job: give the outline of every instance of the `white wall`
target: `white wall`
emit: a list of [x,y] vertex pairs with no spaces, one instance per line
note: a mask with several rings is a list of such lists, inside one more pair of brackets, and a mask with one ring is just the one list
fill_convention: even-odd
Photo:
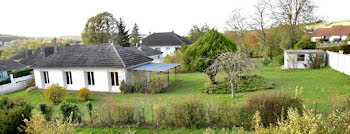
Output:
[[[178,46],[149,46],[153,49],[160,48],[160,51],[163,52],[162,55],[161,59],[164,59],[166,55],[168,55],[169,53],[169,55],[175,52],[176,48],[180,48],[182,46],[180,45]],[[170,49],[167,49],[168,48]]]
[[28,82],[26,81],[22,81],[17,83],[12,83],[1,85],[0,86],[0,94],[5,94],[13,92],[20,90],[22,90],[28,87]]
[[[58,84],[63,87],[67,88],[69,90],[78,90],[82,88],[87,88],[91,91],[110,92],[120,92],[119,86],[112,87],[111,84],[110,72],[118,72],[118,76],[119,84],[120,86],[121,81],[125,80],[127,84],[129,80],[126,78],[128,71],[125,69],[107,68],[109,69],[103,68],[67,68],[59,69],[41,68],[39,69],[34,69],[34,74],[36,86],[38,86],[38,88],[46,88],[51,85],[54,84]],[[95,85],[88,85],[86,72],[94,72],[94,75]],[[74,84],[68,85],[66,83],[66,79],[65,72],[67,71],[71,71],[72,75],[72,83]],[[49,75],[49,79],[50,83],[47,85],[44,84],[43,71],[48,71]]]
[[[284,68],[287,69],[306,69],[310,68],[310,55],[313,55],[311,56],[316,57],[316,54],[305,54],[305,60],[303,61],[297,61],[297,55],[299,54],[289,54],[285,52],[284,57]],[[326,59],[326,57],[323,58]]]
[[350,55],[336,53],[334,52],[327,51],[328,61],[328,65],[332,68],[340,72],[342,72],[348,75],[350,75]]

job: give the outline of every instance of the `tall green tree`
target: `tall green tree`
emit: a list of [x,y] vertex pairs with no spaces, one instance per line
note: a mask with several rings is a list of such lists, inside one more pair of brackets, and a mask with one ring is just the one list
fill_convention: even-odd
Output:
[[200,37],[201,37],[207,32],[210,30],[209,26],[207,26],[206,24],[201,27],[196,26],[198,25],[194,25],[193,28],[191,28],[188,34],[188,37],[187,38],[193,42],[197,41]]
[[216,58],[222,53],[229,52],[235,52],[237,49],[236,44],[231,41],[224,36],[224,35],[213,29],[211,30],[210,30],[202,37],[193,44],[186,50],[184,58],[184,63],[188,69],[188,70],[193,71],[202,71],[204,70],[213,63]]
[[108,43],[112,40],[115,40],[115,36],[117,32],[117,22],[116,20],[111,13],[105,12],[101,13],[100,13],[95,16],[92,17],[86,22],[85,27],[82,34],[81,35],[83,44],[95,44]]
[[139,28],[137,24],[135,23],[133,28],[132,31],[131,35],[130,36],[130,42],[132,45],[136,45],[135,44],[140,42],[141,38],[139,31]]
[[129,30],[126,30],[126,25],[124,21],[123,22],[122,18],[120,18],[118,23],[117,24],[118,32],[116,40],[116,43],[121,46],[126,47],[130,46],[129,39],[130,41],[130,35],[128,34]]

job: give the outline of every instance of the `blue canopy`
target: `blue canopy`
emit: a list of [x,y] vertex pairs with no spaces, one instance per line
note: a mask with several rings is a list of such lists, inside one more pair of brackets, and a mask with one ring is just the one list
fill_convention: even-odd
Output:
[[167,63],[149,63],[147,64],[138,66],[131,69],[131,70],[138,71],[142,71],[157,72],[163,72],[173,68],[180,65],[181,64]]

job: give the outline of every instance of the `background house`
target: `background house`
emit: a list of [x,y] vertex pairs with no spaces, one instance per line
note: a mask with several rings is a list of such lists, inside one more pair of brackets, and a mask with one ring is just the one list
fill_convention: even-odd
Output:
[[[141,82],[149,80],[149,72],[135,72],[130,70],[131,68],[149,63],[153,60],[152,59],[129,50],[121,46],[107,45],[100,44],[102,45],[77,45],[66,47],[54,54],[39,61],[32,66],[34,70],[35,83],[38,88],[46,88],[56,83],[69,90],[78,90],[82,88],[87,88],[92,91],[111,92],[120,92],[119,88],[122,81],[124,81],[128,84],[132,84],[134,82]],[[135,77],[138,79],[131,79]]]
[[137,46],[133,46],[127,47],[125,48],[135,53],[148,57],[153,59],[152,63],[153,62],[157,63],[162,61],[158,58],[161,57],[162,53],[162,52],[159,51],[151,48],[147,46],[143,45],[135,45]]
[[9,78],[9,73],[15,71],[20,70],[25,68],[26,66],[19,63],[13,60],[3,60],[1,61],[0,62],[0,81],[1,81],[5,80]]
[[316,29],[313,33],[312,31],[312,36],[311,41],[315,42],[319,39],[325,39],[329,41],[330,42],[340,42],[346,40],[348,38],[350,38],[350,26],[347,26],[338,25],[328,28],[322,28]]
[[162,52],[162,55],[160,55],[159,59],[164,59],[166,55],[173,53],[177,50],[180,49],[181,45],[184,44],[189,45],[193,43],[184,37],[180,36],[177,34],[173,32],[164,32],[162,33],[154,33],[148,36],[142,40],[142,44],[151,48]]
[[326,52],[323,50],[285,50],[284,55],[284,68],[287,69],[305,69],[310,68],[310,64],[312,61],[312,57],[320,56],[324,58],[323,65],[321,66],[325,66],[326,61]]

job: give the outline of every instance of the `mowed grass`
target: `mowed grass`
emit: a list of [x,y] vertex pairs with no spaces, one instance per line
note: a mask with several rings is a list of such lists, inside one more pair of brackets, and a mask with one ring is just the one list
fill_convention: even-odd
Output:
[[[344,74],[327,67],[317,70],[313,70],[309,69],[305,70],[295,70],[291,71],[281,70],[279,65],[274,63],[267,67],[263,67],[258,74],[274,82],[275,85],[273,89],[269,90],[264,90],[253,92],[237,93],[235,98],[232,98],[230,94],[213,94],[209,95],[201,93],[204,84],[208,82],[208,79],[206,75],[202,73],[187,73],[179,75],[180,79],[179,83],[164,93],[156,94],[144,94],[140,93],[134,94],[118,94],[92,93],[91,96],[93,105],[97,108],[102,103],[104,98],[109,97],[113,97],[117,103],[129,104],[131,105],[140,104],[140,102],[146,102],[146,121],[151,121],[151,108],[152,104],[169,103],[182,100],[188,97],[202,97],[204,101],[226,101],[237,104],[242,104],[248,96],[265,92],[272,92],[276,90],[280,90],[284,89],[294,92],[297,86],[299,90],[302,88],[301,94],[307,108],[316,109],[318,113],[328,113],[332,111],[331,102],[331,98],[338,94],[345,95],[350,95],[350,76]],[[33,111],[37,113],[39,104],[46,103],[42,92],[30,92],[21,91],[5,95],[11,98],[20,97],[30,102],[30,103],[37,108]],[[192,132],[197,133],[201,133],[205,130],[178,129],[174,130],[132,129],[139,133],[188,133]],[[117,133],[126,131],[129,129],[109,128],[79,128],[76,133]],[[78,105],[83,114],[83,120],[88,121],[89,119],[86,111],[85,102],[81,101],[76,98],[76,93],[68,93],[67,101],[75,103]],[[55,116],[59,114],[59,110],[58,106],[55,106]],[[174,79],[173,75],[170,79]]]

